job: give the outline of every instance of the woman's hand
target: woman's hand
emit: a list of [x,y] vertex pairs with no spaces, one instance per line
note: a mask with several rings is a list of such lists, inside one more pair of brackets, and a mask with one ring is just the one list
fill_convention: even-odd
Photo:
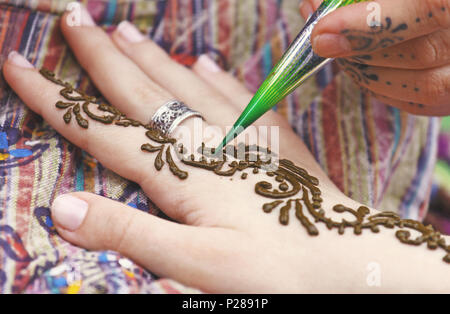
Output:
[[[289,226],[278,223],[278,210],[268,214],[262,212],[262,204],[273,201],[255,193],[255,184],[268,176],[251,172],[246,180],[240,180],[240,172],[230,178],[216,175],[211,171],[178,164],[190,174],[186,180],[180,180],[165,166],[159,172],[154,167],[155,155],[140,151],[141,145],[149,142],[143,127],[122,127],[104,124],[91,120],[88,129],[81,128],[74,120],[67,124],[63,119],[64,112],[54,107],[56,102],[65,100],[60,94],[61,87],[47,80],[20,55],[12,52],[3,69],[6,80],[26,104],[66,138],[91,154],[111,170],[139,184],[155,204],[178,223],[161,219],[108,199],[83,191],[57,197],[52,206],[52,217],[59,234],[68,241],[91,250],[116,250],[161,276],[166,276],[208,292],[294,292],[435,291],[450,290],[449,281],[441,279],[449,275],[450,267],[442,261],[443,250],[430,251],[423,246],[418,248],[402,244],[394,237],[395,230],[383,229],[378,235],[367,229],[358,237],[351,230],[342,235],[320,223],[315,224],[319,235],[310,237],[291,209]],[[251,96],[246,89],[206,57],[200,58],[191,71],[173,61],[156,44],[145,38],[129,23],[123,22],[110,37],[93,23],[87,12],[83,10],[82,25],[70,27],[65,15],[61,22],[62,31],[78,60],[110,103],[131,118],[146,122],[160,105],[174,98],[182,100],[194,109],[202,113],[209,124],[221,127],[232,124]],[[360,205],[341,194],[322,172],[303,144],[289,128],[288,124],[274,112],[269,112],[258,123],[262,125],[280,125],[280,155],[305,168],[320,181],[324,214],[341,220],[345,214],[333,213],[332,206],[341,203],[355,209]],[[370,267],[376,263],[380,269],[381,287],[369,285]],[[182,126],[193,132],[196,119],[184,120]]]
[[[314,28],[311,39],[314,51],[323,57],[338,58],[337,62],[358,84],[367,89],[379,100],[414,114],[425,115],[450,115],[450,1],[432,0],[379,0],[349,5],[339,9],[322,19]],[[306,19],[320,4],[322,0],[303,0],[300,11]],[[375,21],[379,22],[378,26],[370,26]]]

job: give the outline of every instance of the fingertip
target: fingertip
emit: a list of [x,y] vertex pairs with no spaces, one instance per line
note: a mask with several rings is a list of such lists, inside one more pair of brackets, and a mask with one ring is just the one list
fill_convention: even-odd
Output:
[[36,71],[35,67],[24,57],[16,51],[11,51],[8,56],[3,65],[2,70],[5,79],[11,87],[15,88],[19,82],[23,79],[24,71]]
[[313,29],[311,36],[312,38],[320,34],[325,33],[341,34],[344,30],[348,29],[352,29],[365,30],[368,26],[366,18],[366,5],[364,2],[360,2],[339,8],[320,19]]
[[[99,217],[96,208],[98,209],[98,203],[105,204],[107,208],[110,203],[105,203],[103,197],[87,192],[80,191],[60,195],[55,198],[50,208],[51,219],[59,235],[66,240],[76,245],[84,247],[88,249],[98,249],[102,248],[102,242],[97,240],[101,238],[101,230],[92,229],[92,221],[98,221]],[[102,224],[99,223],[99,229]]]
[[313,13],[313,9],[311,5],[308,0],[303,0],[300,4],[299,8],[300,12],[300,13],[305,20]]
[[87,214],[89,205],[88,206],[88,202],[74,194],[67,194],[59,195],[53,202],[51,208],[51,213],[53,221],[55,226],[72,232],[77,230],[82,224]]
[[133,24],[126,20],[120,22],[114,32],[115,36],[116,34],[115,38],[120,38],[127,42],[132,44],[137,43],[143,42],[146,38]]
[[143,63],[140,59],[147,61],[150,59],[155,60],[162,58],[161,62],[170,56],[156,43],[148,36],[143,33],[132,23],[126,20],[125,21],[120,22],[116,28],[111,34],[110,38],[113,43],[119,50],[132,59],[135,63],[139,64]]
[[197,72],[205,73],[218,73],[222,71],[222,70],[218,65],[217,63],[213,61],[210,57],[205,54],[202,54],[197,60],[192,67],[193,70]]
[[110,34],[110,38],[114,45],[118,48],[123,52],[128,52],[126,41],[123,37],[119,32],[118,27]]
[[87,27],[93,27],[97,25],[89,12],[86,7],[78,2],[71,2],[67,5],[66,10],[62,16],[60,25],[63,32],[86,26]]
[[327,33],[322,33],[324,34],[316,35],[312,40],[312,47],[315,53],[321,56],[326,58],[343,57],[349,55],[351,52],[352,48],[350,43],[344,36],[335,34]]
[[341,54],[336,54],[334,50],[342,50],[341,47],[336,47],[335,44],[342,44],[344,48],[348,49],[348,45],[342,38],[341,32],[345,27],[345,21],[342,21],[342,17],[334,11],[323,18],[315,25],[312,31],[311,36],[311,41],[312,47],[315,53],[323,57],[334,57],[341,56]]
[[2,67],[2,72],[7,82],[9,82],[9,74],[10,74],[12,69],[16,68],[11,62],[9,59],[6,59],[3,64]]
[[35,69],[35,68],[31,62],[26,59],[26,58],[16,51],[12,50],[8,55],[7,62],[4,64],[8,64],[13,66],[16,67],[24,69]]
[[127,55],[129,55],[136,51],[136,45],[146,41],[146,38],[133,24],[126,20],[124,20],[118,24],[115,30],[111,33],[110,37],[115,46],[119,48],[123,52]]

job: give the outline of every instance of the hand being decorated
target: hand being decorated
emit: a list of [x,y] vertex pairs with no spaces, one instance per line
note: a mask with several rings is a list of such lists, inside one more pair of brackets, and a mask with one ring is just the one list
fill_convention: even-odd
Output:
[[[51,206],[52,222],[57,232],[52,241],[59,241],[58,236],[87,250],[110,250],[118,252],[161,277],[167,277],[203,291],[215,293],[372,292],[450,292],[450,250],[449,239],[432,228],[414,220],[401,219],[397,214],[368,208],[344,195],[327,176],[286,120],[274,111],[270,111],[255,123],[262,131],[240,135],[240,143],[223,153],[221,160],[203,151],[211,137],[220,140],[226,129],[253,96],[247,89],[206,55],[199,57],[191,69],[177,63],[162,49],[128,21],[122,21],[110,35],[97,26],[87,10],[80,7],[79,25],[73,25],[69,11],[60,19],[61,32],[82,67],[109,104],[64,81],[64,71],[59,68],[38,70],[44,59],[34,58],[34,65],[17,52],[11,51],[3,67],[4,79],[28,107],[41,116],[66,139],[90,154],[104,167],[140,185],[145,193],[171,220],[164,219],[99,195],[85,191],[56,195]],[[164,105],[172,102],[179,99],[204,116],[182,120],[170,137],[164,136],[160,125],[149,124],[149,119]],[[278,163],[255,147],[256,141],[270,147],[280,158]],[[265,128],[273,126],[279,136],[273,138]],[[245,152],[239,158],[237,151]]]
[[[430,0],[379,0],[354,4],[336,10],[321,20],[314,29],[311,37],[313,48],[317,54],[324,57],[335,58],[344,71],[376,98],[386,103],[414,114],[427,115],[450,115],[450,49],[450,1]],[[300,12],[306,19],[320,4],[321,0],[305,0],[301,3]]]

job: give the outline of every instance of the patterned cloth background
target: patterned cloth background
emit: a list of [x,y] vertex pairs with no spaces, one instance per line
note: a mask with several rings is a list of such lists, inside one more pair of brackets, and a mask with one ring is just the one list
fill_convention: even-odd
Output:
[[450,117],[444,117],[442,121],[441,131],[438,140],[438,159],[434,173],[434,180],[432,190],[432,197],[430,203],[430,210],[425,219],[425,222],[433,225],[439,230],[446,234],[450,234]]
[[[97,292],[120,293],[183,293],[196,291],[168,279],[158,278],[114,252],[90,252],[67,243],[55,233],[49,214],[49,207],[57,195],[73,191],[86,190],[117,200],[154,215],[162,215],[137,185],[122,178],[105,168],[91,156],[69,143],[37,115],[30,111],[1,79],[0,132],[0,292],[57,293],[88,293]],[[275,108],[284,115],[309,148],[319,163],[341,190],[352,198],[373,207],[399,212],[404,217],[423,219],[427,210],[433,170],[436,159],[439,119],[413,116],[382,104],[365,94],[345,75],[330,64]],[[201,54],[206,53],[255,91],[258,86],[304,23],[298,12],[299,0],[185,0],[149,1],[91,0],[83,1],[99,25],[109,32],[123,19],[128,19],[169,52],[174,59],[188,66]],[[11,50],[18,50],[37,67],[48,67],[60,77],[97,96],[97,92],[70,52],[58,28],[59,17],[69,1],[51,0],[2,0],[0,6],[0,64]]]

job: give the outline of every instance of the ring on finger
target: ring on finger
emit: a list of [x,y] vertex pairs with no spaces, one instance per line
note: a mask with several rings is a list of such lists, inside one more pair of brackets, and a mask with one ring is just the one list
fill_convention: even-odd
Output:
[[185,120],[191,117],[197,116],[203,118],[202,114],[197,111],[193,110],[186,105],[182,102],[177,100],[172,100],[160,106],[152,117],[150,121],[150,127],[157,129],[166,135],[170,135],[179,124]]

